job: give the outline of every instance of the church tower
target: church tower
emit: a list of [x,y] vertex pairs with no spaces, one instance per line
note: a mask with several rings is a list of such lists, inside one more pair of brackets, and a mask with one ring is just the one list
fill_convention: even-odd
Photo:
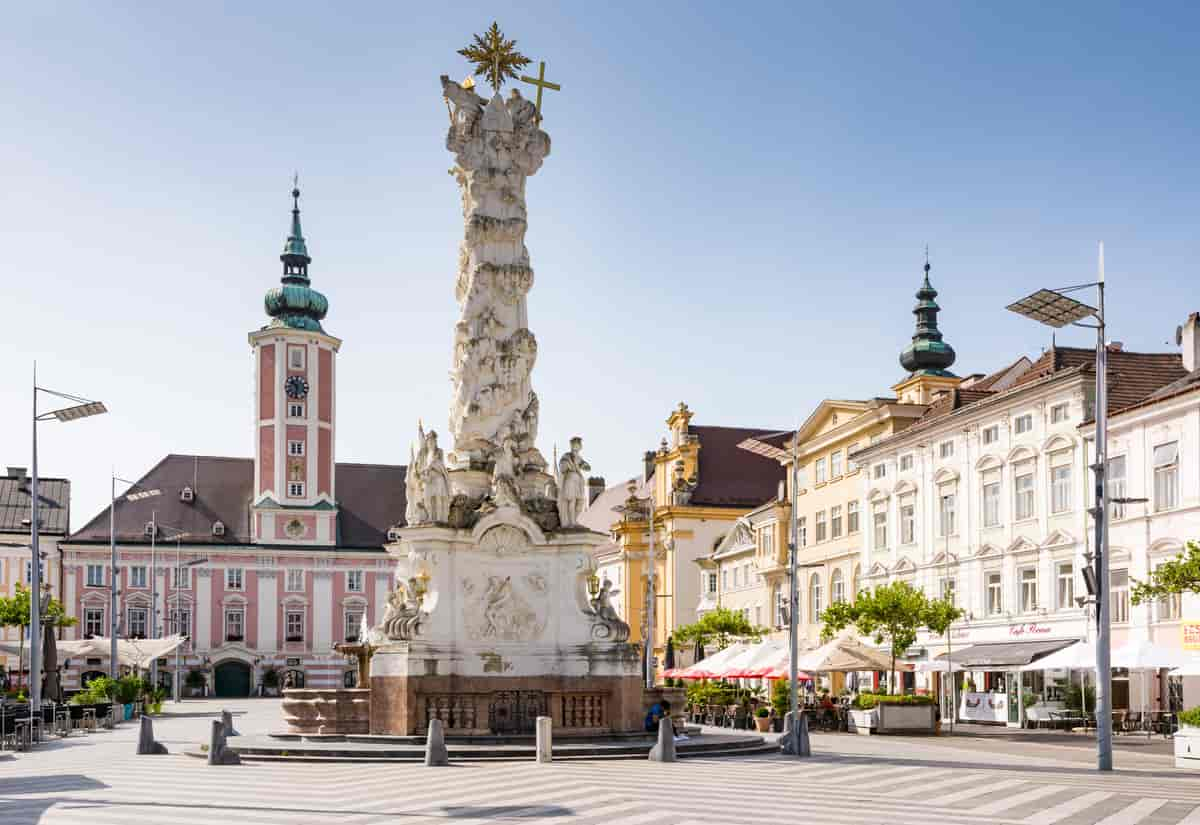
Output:
[[893,388],[902,403],[929,404],[940,394],[957,387],[961,379],[948,371],[957,358],[952,347],[944,341],[938,326],[937,318],[940,308],[936,302],[937,292],[930,283],[929,273],[931,268],[927,256],[924,268],[924,281],[916,294],[917,302],[912,312],[916,318],[916,328],[910,343],[899,355],[900,365],[911,374]]
[[337,509],[334,452],[336,357],[342,341],[325,333],[321,323],[329,308],[326,297],[311,287],[308,270],[311,261],[301,229],[298,188],[294,188],[291,230],[280,258],[283,265],[282,285],[268,291],[263,304],[271,322],[248,336],[255,363],[255,465],[251,531],[256,543],[276,544],[335,545],[337,540]]

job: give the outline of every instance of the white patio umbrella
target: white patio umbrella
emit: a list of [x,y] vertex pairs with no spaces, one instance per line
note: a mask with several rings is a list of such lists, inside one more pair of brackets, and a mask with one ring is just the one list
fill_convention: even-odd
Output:
[[1022,672],[1050,670],[1095,670],[1096,652],[1095,644],[1091,642],[1077,642],[1071,645],[1046,656],[1035,660],[1019,668]]
[[1188,657],[1183,651],[1164,647],[1149,641],[1142,640],[1129,642],[1113,651],[1111,661],[1113,668],[1126,668],[1130,670],[1150,670],[1167,669],[1180,666],[1186,662]]
[[1168,675],[1176,677],[1193,676],[1200,676],[1200,660],[1193,659],[1184,664],[1171,670]]

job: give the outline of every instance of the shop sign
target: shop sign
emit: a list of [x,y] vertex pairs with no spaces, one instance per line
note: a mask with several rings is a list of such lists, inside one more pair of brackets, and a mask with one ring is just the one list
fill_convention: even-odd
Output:
[[1182,645],[1183,650],[1200,650],[1200,621],[1185,621],[1181,622]]
[[301,663],[301,659],[298,657],[287,657],[286,660],[286,666],[291,667],[299,666]]
[[1051,628],[1047,625],[1035,623],[1024,623],[1009,626],[1009,635],[1015,637],[1020,637],[1032,635],[1045,635],[1051,633]]

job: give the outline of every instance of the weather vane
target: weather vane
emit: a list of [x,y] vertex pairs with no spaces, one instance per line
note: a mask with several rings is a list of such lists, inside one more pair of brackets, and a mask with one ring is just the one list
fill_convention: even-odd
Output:
[[481,35],[477,34],[473,36],[473,43],[459,50],[458,53],[474,64],[474,72],[487,78],[495,93],[499,92],[502,85],[509,79],[518,80],[518,72],[532,61],[516,50],[516,40],[506,40],[494,21],[490,28]]

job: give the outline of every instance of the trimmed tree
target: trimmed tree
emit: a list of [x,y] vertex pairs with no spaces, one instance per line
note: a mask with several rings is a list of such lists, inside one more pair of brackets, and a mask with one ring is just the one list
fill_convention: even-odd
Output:
[[672,633],[675,640],[680,642],[705,645],[715,642],[722,649],[728,646],[732,639],[742,639],[757,642],[769,631],[765,628],[754,626],[740,611],[719,607],[702,616],[697,622],[676,628]]
[[1149,579],[1145,581],[1134,581],[1131,590],[1131,601],[1135,605],[1189,592],[1200,593],[1200,542],[1188,541],[1185,550],[1175,558],[1162,563],[1150,573]]
[[[13,597],[0,597],[0,627],[17,627],[19,632],[19,645],[18,688],[23,684],[25,630],[31,623],[32,616],[31,607],[31,590],[18,582]],[[43,622],[48,622],[60,627],[68,627],[77,624],[76,617],[67,616],[64,605],[58,599],[50,598],[45,614],[41,618]],[[30,639],[31,645],[39,643],[39,640]]]
[[896,658],[901,656],[915,643],[918,632],[923,628],[938,635],[944,635],[953,621],[965,614],[946,599],[930,599],[921,591],[900,580],[860,593],[854,602],[835,602],[823,611],[820,617],[823,624],[823,638],[828,639],[844,628],[852,625],[862,635],[871,637],[876,644],[888,643],[890,649],[892,680],[896,682]]

